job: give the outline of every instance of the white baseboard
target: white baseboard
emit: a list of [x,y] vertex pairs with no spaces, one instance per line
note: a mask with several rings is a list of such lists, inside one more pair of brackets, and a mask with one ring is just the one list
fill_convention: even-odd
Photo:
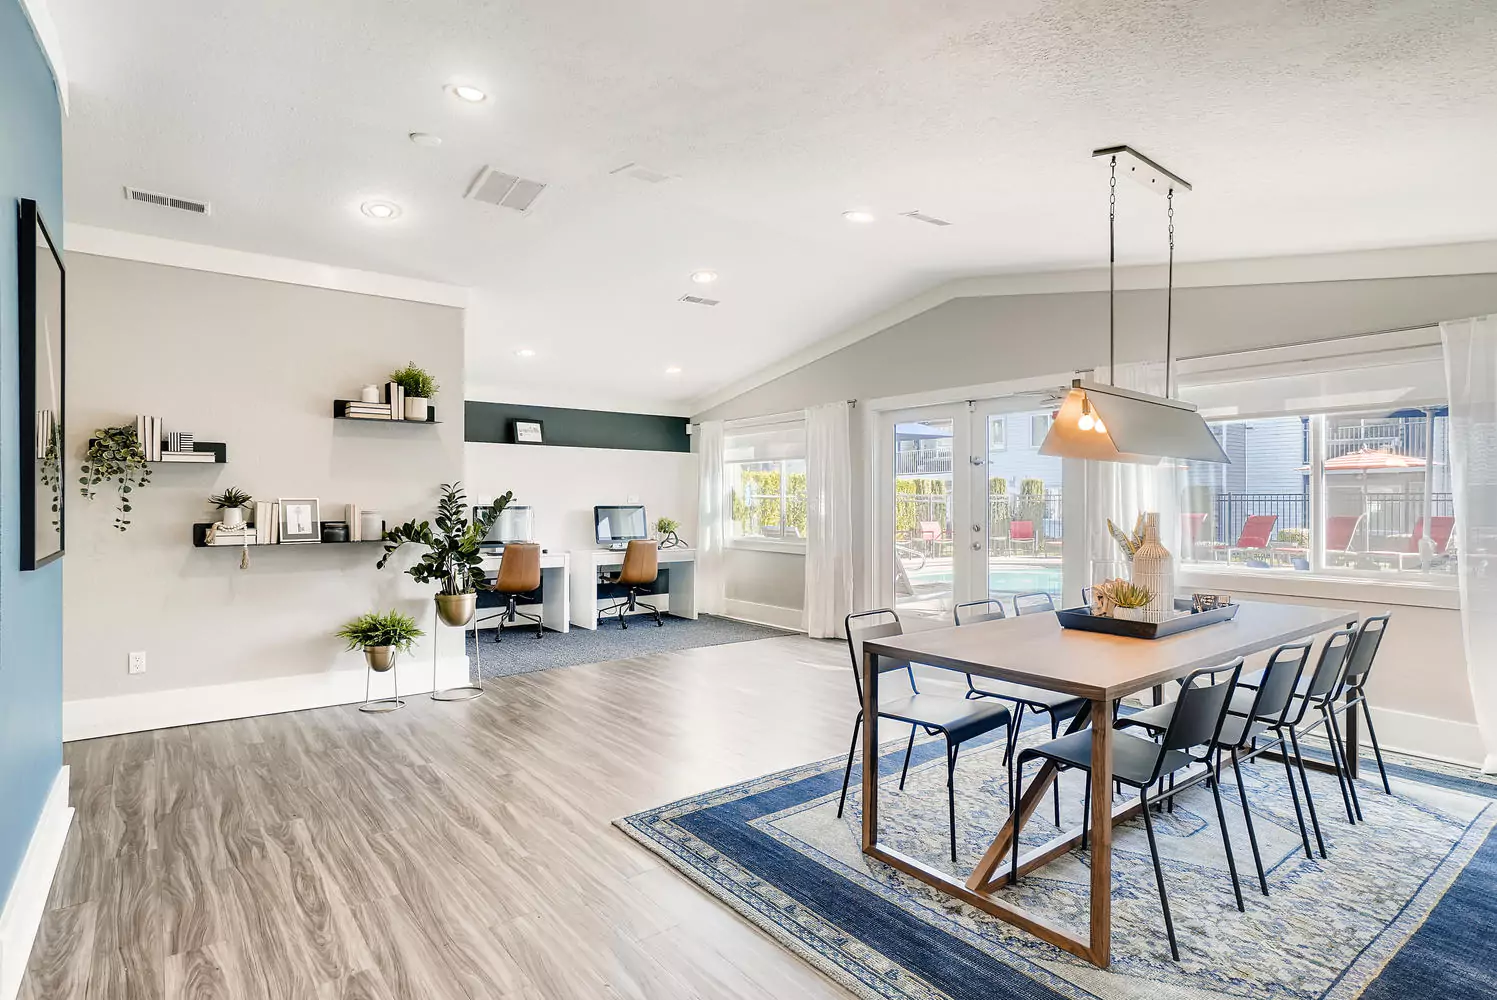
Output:
[[[1380,745],[1384,750],[1394,750],[1424,758],[1473,767],[1480,768],[1485,755],[1484,745],[1477,724],[1443,719],[1374,706],[1371,709]],[[1364,752],[1370,752],[1371,746],[1364,728],[1361,737]]]
[[[343,669],[331,672],[68,701],[63,703],[63,740],[70,741],[209,722],[273,714],[361,702],[365,698],[366,670]],[[403,658],[395,664],[402,696],[432,691],[432,670],[430,661]],[[465,657],[442,657],[438,662],[438,688],[468,684],[469,666]],[[373,676],[371,698],[389,697],[395,679],[388,673]]]
[[0,916],[0,1000],[13,1000],[17,995],[44,912],[53,879],[67,839],[74,812],[68,801],[69,783],[69,767],[62,766],[55,778]]
[[728,599],[724,603],[723,613],[725,617],[796,631],[804,631],[802,610],[751,602]]

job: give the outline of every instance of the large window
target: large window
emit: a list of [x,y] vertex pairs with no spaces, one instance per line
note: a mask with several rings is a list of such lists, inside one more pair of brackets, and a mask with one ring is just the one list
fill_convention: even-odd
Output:
[[728,429],[724,435],[725,480],[731,506],[731,532],[729,542],[749,545],[764,543],[776,546],[800,546],[804,544],[806,529],[806,475],[804,422],[797,421]]
[[1273,573],[1304,573],[1411,580],[1447,577],[1455,573],[1459,534],[1452,503],[1446,406],[1430,404],[1357,412],[1319,412],[1213,422],[1212,428],[1231,460],[1231,465],[1188,464],[1182,498],[1182,549],[1185,560],[1240,570]]

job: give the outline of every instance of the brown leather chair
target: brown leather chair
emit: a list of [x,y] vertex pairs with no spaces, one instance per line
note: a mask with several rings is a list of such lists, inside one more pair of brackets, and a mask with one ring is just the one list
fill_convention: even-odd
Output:
[[505,622],[514,623],[518,617],[536,623],[536,638],[542,637],[544,630],[541,617],[517,611],[517,598],[535,590],[541,586],[540,545],[536,543],[507,543],[504,548],[496,580],[489,589],[507,598],[504,608],[500,613],[496,641],[502,641],[502,634]]
[[624,601],[604,609],[600,614],[617,613],[622,628],[628,628],[624,615],[643,612],[653,614],[657,628],[662,626],[659,610],[655,607],[637,602],[637,596],[641,593],[653,593],[642,588],[652,587],[658,577],[658,544],[654,541],[632,540],[628,542],[621,570],[610,582],[629,587]]

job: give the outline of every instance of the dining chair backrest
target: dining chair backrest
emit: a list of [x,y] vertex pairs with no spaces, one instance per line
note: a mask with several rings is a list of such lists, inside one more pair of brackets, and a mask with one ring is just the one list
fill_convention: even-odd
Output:
[[954,622],[957,626],[1007,618],[1004,607],[1001,601],[989,599],[958,604],[954,609]]
[[1356,635],[1355,628],[1345,628],[1331,633],[1325,640],[1313,671],[1305,688],[1294,719],[1286,719],[1290,725],[1299,726],[1310,704],[1321,705],[1336,694],[1348,653]]
[[1278,518],[1278,514],[1250,515],[1243,523],[1235,548],[1260,549],[1268,547],[1274,527]]
[[[863,700],[862,680],[864,664],[864,642],[886,637],[902,635],[903,631],[897,613],[889,609],[879,609],[870,611],[850,614],[845,617],[845,631],[850,652],[855,684],[859,703]],[[906,660],[889,657],[879,657],[879,674],[901,669],[908,671],[912,690],[915,684],[911,664]]]
[[1033,592],[1016,595],[1013,599],[1014,607],[1016,616],[1020,615],[1047,612],[1053,612],[1055,608],[1053,599],[1049,593],[1043,592]]
[[1010,520],[1009,533],[1010,539],[1016,541],[1030,541],[1035,539],[1034,522],[1030,520]]
[[1312,647],[1310,642],[1283,644],[1275,650],[1262,674],[1248,717],[1275,726],[1282,725],[1288,715],[1293,697],[1309,658]]
[[[1240,677],[1243,660],[1238,658],[1230,663],[1200,669],[1187,676],[1160,744],[1164,751],[1178,750],[1187,752],[1196,747],[1205,747],[1207,754],[1218,738],[1230,704],[1231,695]],[[1225,670],[1231,670],[1227,680],[1214,683],[1198,684],[1200,680],[1209,680]],[[1161,752],[1151,784],[1159,776],[1157,772],[1166,755]]]
[[1386,613],[1365,618],[1359,627],[1350,648],[1343,677],[1343,688],[1361,689],[1365,684],[1391,615]]

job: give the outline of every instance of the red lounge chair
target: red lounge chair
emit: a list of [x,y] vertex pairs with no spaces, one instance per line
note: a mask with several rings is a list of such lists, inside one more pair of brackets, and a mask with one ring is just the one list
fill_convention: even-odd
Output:
[[1016,520],[1009,523],[1009,539],[1011,547],[1014,543],[1024,543],[1037,550],[1037,540],[1035,532],[1034,522],[1030,520]]
[[1339,515],[1327,517],[1326,526],[1326,539],[1325,552],[1330,553],[1342,553],[1351,551],[1353,543],[1365,517],[1365,513],[1357,515]]
[[[1453,532],[1455,521],[1454,516],[1435,516],[1430,519],[1430,535],[1435,554],[1440,555],[1446,554]],[[1412,538],[1408,541],[1407,553],[1418,553],[1420,544],[1424,537],[1426,520],[1420,517],[1416,522]]]
[[1232,553],[1244,550],[1257,552],[1268,549],[1278,517],[1278,514],[1250,515],[1243,524],[1236,543],[1228,549],[1228,560],[1230,561]]

